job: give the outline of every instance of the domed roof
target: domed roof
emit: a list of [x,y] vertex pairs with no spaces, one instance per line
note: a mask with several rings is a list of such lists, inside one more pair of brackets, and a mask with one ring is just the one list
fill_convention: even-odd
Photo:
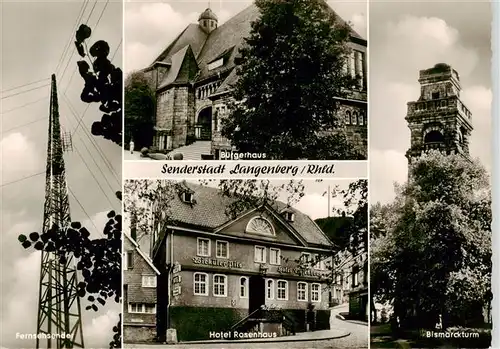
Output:
[[209,8],[207,8],[200,16],[198,20],[202,20],[206,19],[213,20],[217,21],[218,19],[214,12]]

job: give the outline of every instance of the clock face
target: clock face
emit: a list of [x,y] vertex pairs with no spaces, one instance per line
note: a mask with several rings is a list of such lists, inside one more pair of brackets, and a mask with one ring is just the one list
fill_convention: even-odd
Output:
[[247,231],[251,233],[254,233],[266,235],[274,235],[274,231],[272,225],[266,219],[258,217],[252,219],[249,223],[247,227]]

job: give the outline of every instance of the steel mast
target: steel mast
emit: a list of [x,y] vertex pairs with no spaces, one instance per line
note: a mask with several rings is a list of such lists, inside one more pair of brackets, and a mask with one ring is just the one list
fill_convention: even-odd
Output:
[[[77,271],[73,257],[69,255],[64,264],[59,259],[54,252],[42,251],[40,276],[36,348],[84,348],[80,301],[77,291]],[[51,83],[47,155],[43,234],[56,225],[61,229],[66,229],[71,222],[63,152],[70,145],[63,141],[60,124],[56,80],[55,74],[52,74]]]

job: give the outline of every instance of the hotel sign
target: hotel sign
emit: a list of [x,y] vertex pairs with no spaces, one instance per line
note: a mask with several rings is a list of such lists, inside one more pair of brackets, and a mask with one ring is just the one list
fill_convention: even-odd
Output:
[[295,268],[283,266],[282,268],[281,266],[277,268],[278,273],[283,274],[293,274],[301,276],[317,277],[321,277],[326,276],[326,273],[321,271],[296,267]]
[[237,261],[220,260],[216,259],[207,258],[199,257],[193,257],[193,263],[196,264],[211,266],[228,268],[231,269],[241,269],[242,267],[242,263]]

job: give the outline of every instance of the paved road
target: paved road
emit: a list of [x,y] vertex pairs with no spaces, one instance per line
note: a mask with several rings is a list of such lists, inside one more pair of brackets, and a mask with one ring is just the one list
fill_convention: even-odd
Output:
[[262,343],[264,342],[255,343],[206,344],[191,345],[187,344],[169,345],[125,345],[126,348],[157,349],[255,349],[345,349],[357,349],[368,348],[369,334],[369,327],[365,325],[341,320],[336,318],[337,313],[347,311],[347,305],[342,305],[332,309],[330,323],[332,329],[340,329],[351,333],[348,337],[330,340],[300,342]]

